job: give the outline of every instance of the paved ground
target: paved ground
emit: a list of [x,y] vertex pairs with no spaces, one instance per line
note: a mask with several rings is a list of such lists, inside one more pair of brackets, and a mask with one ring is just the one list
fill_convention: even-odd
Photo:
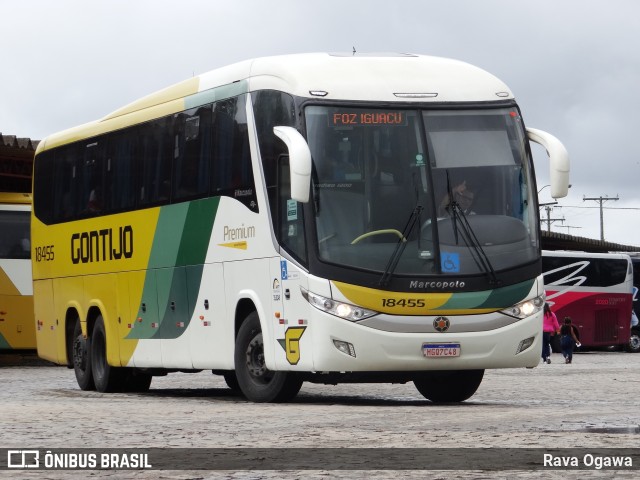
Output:
[[[481,447],[606,448],[640,448],[640,354],[607,352],[577,354],[572,365],[565,365],[559,353],[552,356],[553,364],[530,369],[488,371],[476,395],[460,405],[435,405],[425,400],[411,384],[401,385],[374,384],[327,386],[305,384],[294,402],[287,404],[252,404],[231,393],[221,378],[206,371],[196,374],[175,374],[154,378],[149,394],[103,394],[78,390],[72,369],[47,366],[0,366],[0,448],[57,448],[174,447],[205,448],[436,447],[475,448]],[[261,472],[225,471],[54,472],[50,471],[14,472],[0,470],[0,478],[105,478],[351,478],[584,478],[589,475],[612,479],[612,471],[536,471],[496,472],[336,471]],[[616,472],[616,478],[633,478],[638,471]]]

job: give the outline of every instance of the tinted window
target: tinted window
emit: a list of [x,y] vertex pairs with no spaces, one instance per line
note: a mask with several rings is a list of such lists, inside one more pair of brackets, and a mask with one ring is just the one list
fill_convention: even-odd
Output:
[[168,203],[171,195],[171,168],[173,152],[173,118],[167,117],[149,122],[140,127],[139,133],[140,149],[140,157],[138,175],[140,181],[138,195],[138,206],[142,207]]
[[211,195],[231,196],[254,211],[258,211],[252,166],[245,106],[246,95],[206,105],[39,154],[35,163],[34,205],[37,218],[46,223],[57,223],[95,215],[112,213],[202,198]]
[[0,211],[0,228],[2,232],[0,236],[0,258],[7,259],[30,259],[30,212],[26,211]]
[[275,226],[276,222],[277,210],[276,188],[278,167],[277,162],[280,155],[289,155],[286,146],[273,132],[273,126],[289,126],[296,127],[294,98],[282,92],[267,90],[254,92],[252,96],[258,140],[272,218]]
[[211,194],[230,196],[241,202],[254,211],[258,211],[249,144],[245,105],[245,95],[217,102],[214,107],[213,138],[213,161],[211,182],[212,186]]
[[583,283],[579,284],[583,287],[602,287],[611,286],[623,283],[625,280],[628,268],[628,262],[623,259],[609,259],[581,257],[553,257],[543,256],[542,260],[543,272],[545,284],[552,284],[556,282],[565,282],[562,284],[567,284],[566,277],[570,276],[571,278],[582,277],[586,277]]
[[176,115],[175,122],[173,199],[178,200],[194,198],[206,194],[209,190],[209,181],[210,175],[209,168],[211,160],[211,148],[212,106],[208,105]]

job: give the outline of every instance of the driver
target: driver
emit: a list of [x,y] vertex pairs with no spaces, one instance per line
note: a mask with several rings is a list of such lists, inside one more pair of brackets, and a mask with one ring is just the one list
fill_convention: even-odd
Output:
[[[472,215],[476,213],[472,209],[475,197],[474,189],[464,180],[460,183],[451,189],[451,192],[455,201],[465,215]],[[438,216],[442,217],[450,215],[451,202],[448,192],[443,198],[438,208]]]

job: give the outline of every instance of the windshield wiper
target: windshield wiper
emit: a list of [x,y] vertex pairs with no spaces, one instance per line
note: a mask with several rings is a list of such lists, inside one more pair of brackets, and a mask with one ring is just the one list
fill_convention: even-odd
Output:
[[461,235],[465,243],[469,249],[478,268],[486,273],[489,280],[489,285],[497,285],[501,283],[497,276],[495,271],[486,253],[482,247],[473,229],[468,221],[467,216],[461,208],[459,204],[455,200],[451,202],[451,211],[452,219],[454,223],[454,227],[456,243],[458,242],[458,237],[456,223],[459,222],[460,226]]
[[379,282],[379,285],[385,287],[389,284],[391,277],[407,244],[407,238],[411,233],[416,224],[419,223],[420,216],[423,208],[419,203],[412,211],[410,216],[402,232],[402,236],[398,240],[394,249],[390,257],[384,272]]

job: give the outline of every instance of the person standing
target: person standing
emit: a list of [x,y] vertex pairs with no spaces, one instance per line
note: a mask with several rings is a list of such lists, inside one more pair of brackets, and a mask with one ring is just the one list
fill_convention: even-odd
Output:
[[572,319],[568,316],[564,318],[563,324],[560,331],[561,335],[561,346],[563,355],[565,359],[565,364],[572,364],[572,359],[573,351],[575,347],[580,345],[579,341],[576,334],[576,330],[572,323]]
[[551,363],[550,354],[551,353],[550,344],[551,336],[560,332],[560,327],[556,315],[552,312],[548,303],[545,303],[544,309],[543,326],[543,333],[542,358],[543,362],[549,364]]

